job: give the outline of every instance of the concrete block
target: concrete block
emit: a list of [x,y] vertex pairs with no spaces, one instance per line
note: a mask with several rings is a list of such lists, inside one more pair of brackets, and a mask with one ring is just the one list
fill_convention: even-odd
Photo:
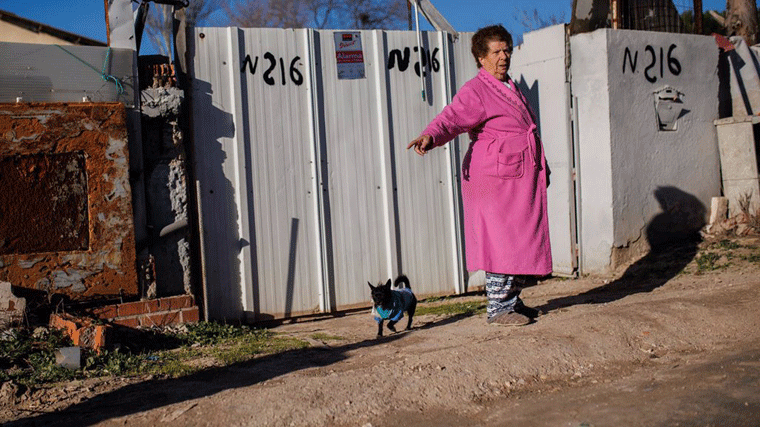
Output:
[[709,224],[711,228],[716,224],[726,219],[727,219],[728,209],[728,199],[725,197],[713,197],[711,201],[710,219]]
[[161,116],[164,117],[175,117],[179,115],[179,110],[184,97],[184,92],[174,87],[162,88],[147,88],[141,92],[141,96],[142,114],[152,118]]
[[755,117],[738,118],[734,117],[715,121],[718,139],[724,194],[728,201],[729,215],[734,216],[741,213],[739,200],[750,197],[750,212],[756,212],[760,207],[760,175],[758,171],[758,160],[755,139],[755,128],[760,122],[760,117]]
[[62,367],[70,369],[79,369],[81,366],[81,351],[80,347],[65,347],[59,349],[55,351],[56,364]]
[[485,275],[485,271],[481,270],[477,270],[479,271],[471,272],[467,281],[467,291],[470,292],[480,289],[485,289],[486,280]]
[[25,298],[16,297],[12,291],[12,286],[10,282],[4,282],[0,281],[0,329],[4,329],[14,324],[21,323],[23,320],[26,308],[26,302]]

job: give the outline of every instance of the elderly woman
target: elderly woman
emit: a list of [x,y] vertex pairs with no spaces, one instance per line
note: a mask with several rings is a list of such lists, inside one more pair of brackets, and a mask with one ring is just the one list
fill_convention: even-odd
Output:
[[477,76],[464,84],[448,106],[408,145],[420,156],[468,131],[471,141],[464,159],[461,187],[464,207],[466,259],[468,271],[486,270],[487,323],[501,325],[525,325],[538,315],[537,310],[524,306],[519,296],[521,288],[535,282],[538,276],[550,275],[552,266],[547,215],[547,197],[548,169],[536,127],[535,118],[526,100],[508,74],[512,49],[512,37],[502,25],[479,29],[472,38],[472,53],[479,69]]

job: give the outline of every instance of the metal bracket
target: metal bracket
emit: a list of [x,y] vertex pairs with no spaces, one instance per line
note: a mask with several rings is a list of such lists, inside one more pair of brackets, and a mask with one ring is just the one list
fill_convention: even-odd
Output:
[[654,102],[657,119],[657,125],[659,130],[664,131],[673,131],[677,130],[677,121],[680,116],[683,109],[682,93],[671,87],[666,87],[662,89],[654,92]]

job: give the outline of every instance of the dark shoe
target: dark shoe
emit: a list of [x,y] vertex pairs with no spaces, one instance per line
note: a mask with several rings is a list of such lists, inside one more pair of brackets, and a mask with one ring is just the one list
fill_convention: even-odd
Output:
[[522,314],[512,311],[514,312],[503,312],[495,315],[487,319],[487,323],[491,324],[507,326],[520,326],[529,324],[532,320],[530,318]]
[[538,315],[540,314],[538,310],[534,308],[525,306],[523,305],[519,305],[521,306],[515,307],[514,311],[527,317],[531,319],[535,319],[540,316]]

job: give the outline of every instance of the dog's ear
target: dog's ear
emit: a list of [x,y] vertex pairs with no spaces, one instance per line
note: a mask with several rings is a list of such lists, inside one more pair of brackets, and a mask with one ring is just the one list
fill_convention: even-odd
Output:
[[373,290],[375,289],[373,285],[369,282],[367,282],[369,287],[371,287],[369,288]]
[[386,281],[385,287],[390,288],[392,283],[391,279],[388,279],[387,283]]

